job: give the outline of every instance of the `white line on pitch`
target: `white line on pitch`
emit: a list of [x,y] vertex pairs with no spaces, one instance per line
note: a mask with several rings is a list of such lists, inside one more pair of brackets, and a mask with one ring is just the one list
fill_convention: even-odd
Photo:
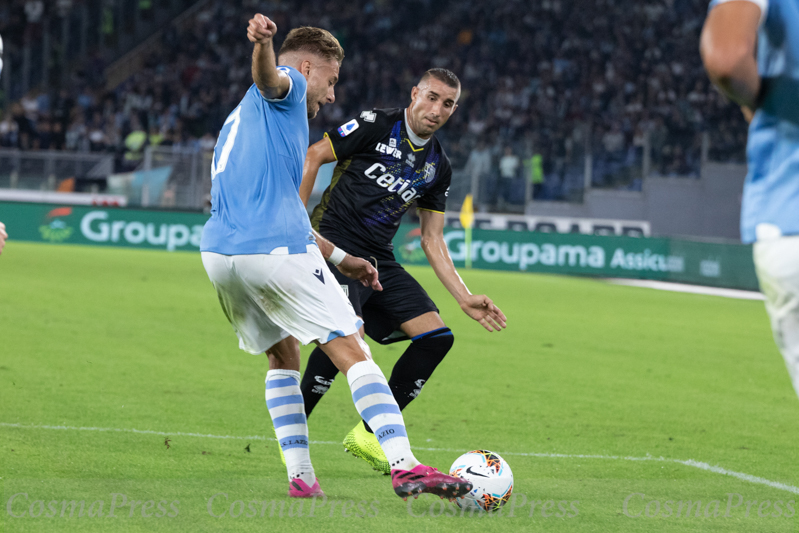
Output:
[[[642,457],[597,455],[545,453],[523,452],[496,452],[504,456],[514,456],[548,458],[589,459],[619,460],[628,461],[646,461],[674,463],[722,475],[730,476],[750,483],[763,485],[799,495],[799,487],[769,480],[764,478],[730,470],[703,462],[692,460],[682,460],[649,456]],[[184,432],[167,432],[129,428],[108,428],[41,425],[27,425],[16,423],[8,423],[0,422],[0,427],[10,427],[24,429],[36,429],[80,431],[115,432],[167,436],[181,436],[205,438],[271,441],[275,439],[255,435],[249,436],[218,435]],[[413,449],[425,451],[460,453],[464,450],[412,446]],[[313,444],[341,445],[341,443],[332,441],[309,441]]]
[[733,289],[721,288],[651,280],[626,279],[618,278],[608,278],[603,281],[613,284],[661,290],[675,292],[689,293],[749,300],[765,300],[764,296],[761,292]]

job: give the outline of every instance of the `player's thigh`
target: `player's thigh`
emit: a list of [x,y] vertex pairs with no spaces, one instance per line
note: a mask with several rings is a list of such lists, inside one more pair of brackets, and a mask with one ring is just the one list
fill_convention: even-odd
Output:
[[270,370],[280,369],[293,370],[299,371],[300,367],[300,353],[298,340],[290,336],[275,344],[266,351],[268,358]]
[[357,333],[362,321],[357,318],[350,303],[316,247],[312,247],[308,253],[277,256],[267,256],[271,266],[262,270],[269,279],[253,279],[254,286],[263,286],[262,303],[271,320],[304,344],[316,341],[324,344],[337,337],[341,337]]
[[438,312],[429,312],[403,323],[400,327],[403,332],[409,337],[412,338],[434,330],[446,327]]
[[[374,291],[369,287],[364,287],[360,281],[349,278],[343,274],[334,266],[326,262],[332,275],[339,284],[342,290],[352,306],[357,317],[363,320],[363,305],[369,298]],[[362,325],[359,332],[362,338],[364,335],[364,329]]]
[[379,342],[385,343],[415,336],[444,326],[437,307],[418,281],[398,264],[389,264],[381,267],[380,276],[383,291],[375,292],[363,307],[366,333]]
[[371,353],[367,344],[363,341],[359,335],[347,335],[349,336],[337,337],[326,343],[318,345],[342,373],[346,375],[351,366],[359,362],[372,359]]
[[290,335],[273,321],[264,310],[259,293],[240,276],[241,271],[256,267],[250,264],[255,256],[227,256],[203,251],[202,256],[203,264],[216,291],[220,305],[239,339],[239,348],[253,354],[261,354]]
[[757,242],[754,246],[754,260],[761,289],[766,298],[766,304],[776,339],[781,348],[799,352],[799,237],[783,237],[770,241]]

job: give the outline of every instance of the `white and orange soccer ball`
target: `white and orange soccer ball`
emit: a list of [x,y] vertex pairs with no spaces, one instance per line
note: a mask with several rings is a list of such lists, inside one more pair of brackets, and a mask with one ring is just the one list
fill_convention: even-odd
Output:
[[513,488],[513,474],[507,462],[496,453],[484,450],[476,450],[464,454],[457,458],[450,469],[450,475],[465,478],[473,484],[473,489],[462,499],[456,499],[457,504],[462,508],[480,510],[490,512],[500,509],[510,498]]

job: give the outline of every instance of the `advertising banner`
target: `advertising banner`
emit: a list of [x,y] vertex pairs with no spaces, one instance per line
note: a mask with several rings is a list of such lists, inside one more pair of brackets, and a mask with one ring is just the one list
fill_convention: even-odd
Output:
[[197,213],[72,206],[55,206],[47,204],[0,202],[0,219],[6,226],[11,239],[24,241],[129,247],[172,250],[199,250],[202,228],[209,216]]
[[[470,245],[472,266],[479,269],[657,280],[751,290],[758,290],[750,245],[713,243],[662,238],[588,235],[576,233],[552,233],[474,228]],[[0,202],[0,220],[6,224],[11,239],[21,241],[131,247],[151,249],[198,251],[203,227],[209,215],[196,213],[7,202]],[[394,240],[395,256],[403,264],[428,265],[422,246],[420,226],[402,224]],[[466,235],[462,228],[444,228],[445,240],[455,265],[464,268],[467,255]]]
[[[633,237],[490,230],[475,229],[472,236],[471,253],[473,267],[481,269],[535,272],[621,278],[648,279],[752,290],[758,289],[750,245],[708,243],[662,238],[637,238]],[[400,262],[408,264],[428,264],[421,246],[421,232],[418,226],[402,225],[394,240],[395,254]],[[461,267],[465,265],[466,254],[465,233],[463,229],[445,228],[445,239],[455,265]]]

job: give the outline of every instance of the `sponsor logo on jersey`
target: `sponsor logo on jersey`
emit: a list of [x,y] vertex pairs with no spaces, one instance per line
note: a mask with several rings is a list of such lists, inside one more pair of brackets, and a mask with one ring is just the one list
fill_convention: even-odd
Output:
[[410,153],[409,153],[405,162],[407,166],[411,166],[411,167],[415,166],[416,162],[416,156],[412,152]]
[[358,129],[359,125],[356,118],[344,124],[338,128],[339,135],[342,137],[346,137],[354,131]]
[[411,187],[412,181],[402,178],[398,178],[386,172],[387,170],[385,166],[379,163],[375,163],[363,173],[370,179],[374,180],[376,184],[388,190],[388,192],[398,194],[405,203],[410,203],[421,194],[413,187]]
[[381,143],[377,143],[375,150],[383,154],[391,155],[397,159],[402,159],[402,152],[394,147]]
[[376,119],[376,115],[377,114],[372,111],[363,111],[360,115],[361,118],[366,122],[374,123]]
[[397,139],[392,137],[389,141],[389,146],[393,148],[396,148],[397,144]]

